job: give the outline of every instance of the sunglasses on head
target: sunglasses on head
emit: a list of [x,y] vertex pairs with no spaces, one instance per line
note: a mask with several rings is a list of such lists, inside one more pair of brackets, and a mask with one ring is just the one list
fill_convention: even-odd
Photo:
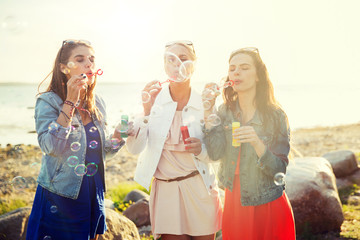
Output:
[[173,41],[166,43],[165,47],[169,47],[176,44],[182,44],[190,46],[193,46],[193,43],[191,41],[185,40],[182,40],[178,41]]
[[89,41],[85,40],[84,40],[68,39],[66,41],[65,39],[62,43],[62,46],[60,52],[60,62],[61,60],[61,56],[63,48],[63,47],[68,44],[72,45],[70,44],[75,44],[82,43],[87,45],[91,45],[91,43]]
[[165,44],[165,48],[168,48],[176,44],[181,44],[186,45],[191,47],[194,53],[195,53],[194,47],[192,42],[188,40],[180,40],[176,41],[172,41]]
[[72,44],[83,43],[88,45],[92,45],[91,44],[89,41],[85,40],[84,40],[69,39],[65,40],[62,42],[62,46],[63,46],[67,44]]

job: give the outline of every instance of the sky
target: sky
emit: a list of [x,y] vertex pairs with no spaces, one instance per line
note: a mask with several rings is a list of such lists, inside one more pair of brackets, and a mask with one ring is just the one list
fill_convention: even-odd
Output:
[[284,0],[222,0],[102,0],[0,0],[0,83],[11,82],[38,83],[50,72],[57,52],[64,39],[85,39],[91,42],[95,50],[97,66],[104,71],[102,82],[147,82],[152,80],[165,78],[163,67],[164,45],[169,41],[186,39],[193,42],[198,57],[195,73],[193,77],[194,81],[209,82],[217,82],[226,75],[229,55],[235,49],[252,46],[257,47],[269,71],[270,77],[275,85],[330,84],[335,85],[344,85],[359,84],[360,49],[359,12],[360,0],[304,0],[300,1]]

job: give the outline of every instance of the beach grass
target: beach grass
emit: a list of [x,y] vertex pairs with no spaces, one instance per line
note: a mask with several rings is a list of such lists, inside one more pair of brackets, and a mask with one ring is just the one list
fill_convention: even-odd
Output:
[[347,204],[343,204],[343,211],[345,219],[341,227],[341,232],[340,236],[346,239],[360,239],[360,206],[349,205]]
[[127,194],[133,190],[137,189],[149,194],[149,192],[143,187],[139,184],[135,182],[123,182],[115,187],[110,188],[107,192],[106,197],[107,198],[111,199],[114,203],[116,209],[121,212],[125,211],[127,207],[130,207],[128,206],[134,203],[132,201],[128,202],[124,201],[125,198]]
[[14,199],[0,200],[0,215],[4,214],[11,211],[15,210],[19,208],[24,207],[28,205],[27,202],[22,199],[18,198],[12,198]]
[[340,201],[341,199],[344,217],[345,219],[341,227],[341,232],[340,236],[346,239],[360,239],[360,205],[355,205],[349,204],[348,199],[349,197],[355,195],[357,191],[358,193],[360,190],[360,186],[359,186],[355,184],[351,186],[350,186],[339,191]]

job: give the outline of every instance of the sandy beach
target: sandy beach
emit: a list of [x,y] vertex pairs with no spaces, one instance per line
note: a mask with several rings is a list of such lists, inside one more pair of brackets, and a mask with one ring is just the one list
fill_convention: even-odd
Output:
[[[21,145],[15,145],[1,146],[0,151],[0,198],[2,202],[13,201],[19,199],[29,206],[33,205],[32,204],[36,187],[36,181],[37,175],[40,169],[41,160],[41,154],[39,146],[29,145]],[[360,151],[360,123],[354,123],[354,124],[325,127],[318,127],[294,130],[291,139],[293,148],[298,152],[295,156],[300,154],[305,157],[309,156],[314,157],[319,157],[328,152],[338,150],[350,150],[359,155]],[[136,165],[137,157],[129,154],[125,146],[115,157],[106,161],[106,182],[108,189],[118,186],[121,182],[128,181],[133,181],[133,178]],[[323,239],[339,239],[334,237],[333,233],[330,233],[329,238]],[[14,178],[20,179],[21,181],[14,182]]]
[[360,123],[354,123],[356,124],[343,125],[328,127],[320,127],[301,129],[292,132],[292,137],[291,141],[294,148],[300,152],[303,156],[307,156],[318,157],[328,152],[338,150],[351,150],[356,153],[360,152]]
[[[293,148],[303,156],[319,157],[328,152],[336,150],[351,150],[356,153],[360,153],[360,122],[355,124],[343,125],[328,127],[320,127],[301,129],[292,132],[291,139]],[[12,179],[17,176],[22,176],[29,182],[27,188],[35,190],[35,180],[39,171],[41,162],[41,153],[38,146],[28,145],[1,146],[0,153],[0,188],[1,186],[0,196],[8,195],[10,193],[15,193],[24,194],[29,191],[14,189],[11,185]],[[131,155],[127,151],[125,146],[115,157],[106,161],[106,181],[109,188],[115,186],[124,181],[132,181],[136,165],[137,156]],[[30,203],[33,199],[24,196],[26,200]]]

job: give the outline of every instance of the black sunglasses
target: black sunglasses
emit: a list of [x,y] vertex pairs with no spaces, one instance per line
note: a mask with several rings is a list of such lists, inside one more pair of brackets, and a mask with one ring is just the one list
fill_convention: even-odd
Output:
[[60,51],[60,62],[61,60],[61,56],[63,49],[64,46],[68,44],[75,44],[82,43],[88,45],[92,46],[91,45],[91,44],[89,41],[85,40],[80,40],[70,39],[66,39],[68,40],[64,40],[62,43],[62,45]]

